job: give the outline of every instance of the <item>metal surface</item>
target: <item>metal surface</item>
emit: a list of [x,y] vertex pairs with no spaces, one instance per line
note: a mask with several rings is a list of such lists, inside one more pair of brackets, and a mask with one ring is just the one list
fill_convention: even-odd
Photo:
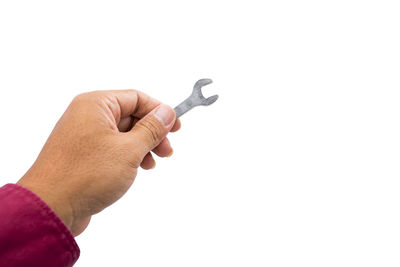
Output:
[[201,90],[203,86],[210,84],[213,81],[210,79],[199,79],[195,84],[193,88],[192,94],[184,101],[176,107],[175,106],[174,110],[176,114],[176,118],[178,118],[188,111],[194,107],[201,105],[206,106],[210,105],[215,102],[218,98],[218,95],[214,95],[208,98],[204,97]]

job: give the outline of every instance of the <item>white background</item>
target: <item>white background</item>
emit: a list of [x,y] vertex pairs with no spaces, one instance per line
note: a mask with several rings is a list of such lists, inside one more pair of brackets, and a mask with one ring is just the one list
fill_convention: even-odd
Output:
[[198,78],[212,78],[215,82],[204,89],[205,95],[219,94],[220,98],[213,106],[196,108],[182,118],[182,130],[170,136],[175,152],[172,158],[159,160],[155,170],[140,171],[132,188],[120,201],[94,217],[89,227],[77,240],[81,250],[81,256],[76,266],[400,266],[400,169],[400,93],[400,9],[398,1],[357,1],[353,0],[307,1],[215,1],[4,1],[0,1],[0,111],[1,127],[0,150],[0,183],[16,182],[32,164],[53,127],[73,97],[80,92],[102,89],[139,89],[173,106],[187,97]]

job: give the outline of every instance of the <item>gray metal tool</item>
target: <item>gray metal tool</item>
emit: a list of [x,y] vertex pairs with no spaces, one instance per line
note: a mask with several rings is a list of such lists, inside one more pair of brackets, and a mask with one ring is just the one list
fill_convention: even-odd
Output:
[[214,95],[208,98],[204,97],[201,90],[203,86],[210,84],[213,81],[210,79],[199,79],[195,84],[193,88],[192,94],[184,101],[180,104],[174,108],[174,110],[176,114],[176,118],[178,118],[185,113],[194,107],[197,106],[201,105],[206,106],[210,105],[215,102],[218,98],[218,95]]

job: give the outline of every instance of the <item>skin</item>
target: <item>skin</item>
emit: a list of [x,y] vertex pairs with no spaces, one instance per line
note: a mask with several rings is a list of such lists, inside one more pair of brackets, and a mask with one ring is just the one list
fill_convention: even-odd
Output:
[[175,114],[172,108],[136,90],[115,90],[113,91],[99,91],[81,94],[75,97],[56,125],[34,164],[17,183],[35,193],[51,207],[76,237],[88,226],[91,216],[101,211],[116,201],[125,194],[134,181],[139,167],[147,170],[155,167],[154,153],[160,157],[166,157],[172,155],[172,148],[166,136],[170,132],[177,131],[180,127],[180,121],[175,119]]

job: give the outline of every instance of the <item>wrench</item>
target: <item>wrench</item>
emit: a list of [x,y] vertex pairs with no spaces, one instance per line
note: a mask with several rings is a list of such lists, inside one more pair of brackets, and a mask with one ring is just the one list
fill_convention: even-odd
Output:
[[204,97],[201,90],[203,86],[210,84],[213,81],[210,79],[199,79],[195,84],[193,88],[192,94],[185,100],[180,104],[174,108],[174,110],[176,114],[176,118],[178,118],[185,113],[194,107],[201,105],[206,106],[210,105],[215,102],[218,98],[218,95],[214,95],[208,98]]

